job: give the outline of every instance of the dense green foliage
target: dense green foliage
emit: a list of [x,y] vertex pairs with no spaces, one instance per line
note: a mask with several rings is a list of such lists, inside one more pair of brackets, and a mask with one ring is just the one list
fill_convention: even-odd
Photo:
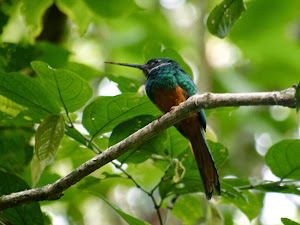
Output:
[[[175,1],[141,0],[55,0],[8,0],[0,2],[0,196],[53,183],[102,151],[124,139],[160,116],[161,112],[148,100],[144,90],[145,78],[139,70],[109,65],[105,65],[103,61],[111,61],[143,64],[153,57],[169,57],[177,61],[194,80],[199,91],[224,92],[238,92],[282,90],[299,82],[300,72],[300,10],[300,1],[291,0],[287,3],[279,0],[226,0],[222,1],[190,0]],[[208,202],[204,197],[201,179],[187,141],[173,126],[165,131],[121,156],[115,161],[101,168],[67,190],[60,200],[28,204],[0,212],[0,224],[50,224],[60,215],[70,224],[159,224],[159,219],[162,224],[234,224],[242,218],[257,224],[263,224],[264,199],[271,192],[291,196],[294,206],[299,209],[295,196],[299,196],[300,162],[299,117],[295,110],[281,107],[243,107],[206,110],[208,120],[207,139],[220,176],[222,195]],[[297,224],[293,218],[281,218],[282,224]],[[299,84],[296,93],[298,112],[300,105],[300,90]],[[266,170],[274,176],[266,177]]]

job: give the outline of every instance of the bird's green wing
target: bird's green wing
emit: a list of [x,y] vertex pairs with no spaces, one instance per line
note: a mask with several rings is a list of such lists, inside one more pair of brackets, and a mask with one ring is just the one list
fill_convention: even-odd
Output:
[[[182,70],[178,70],[178,71],[175,76],[177,81],[178,86],[180,86],[188,95],[189,96],[185,96],[188,98],[193,95],[197,94],[197,90],[195,85],[190,76]],[[199,119],[200,123],[204,130],[206,130],[206,117],[205,113],[203,109],[201,109],[198,114]]]

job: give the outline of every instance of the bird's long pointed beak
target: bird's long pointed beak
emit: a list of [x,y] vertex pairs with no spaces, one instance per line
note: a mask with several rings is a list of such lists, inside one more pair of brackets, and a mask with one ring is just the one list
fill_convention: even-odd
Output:
[[118,65],[132,67],[137,68],[143,70],[145,70],[147,68],[147,64],[143,65],[135,64],[119,63],[113,62],[104,62],[108,64],[113,64]]

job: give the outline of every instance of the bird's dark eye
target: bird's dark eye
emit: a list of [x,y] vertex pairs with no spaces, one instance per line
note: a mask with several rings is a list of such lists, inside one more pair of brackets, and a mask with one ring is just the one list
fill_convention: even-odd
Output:
[[157,63],[162,61],[160,59],[156,59],[154,62]]

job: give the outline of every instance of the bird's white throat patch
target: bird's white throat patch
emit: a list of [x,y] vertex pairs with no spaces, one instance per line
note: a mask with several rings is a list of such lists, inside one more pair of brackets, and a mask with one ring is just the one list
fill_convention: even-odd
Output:
[[163,63],[155,67],[151,68],[148,72],[149,73],[153,72],[152,71],[157,69],[166,65],[171,65],[171,63],[169,62],[165,62],[167,63]]

